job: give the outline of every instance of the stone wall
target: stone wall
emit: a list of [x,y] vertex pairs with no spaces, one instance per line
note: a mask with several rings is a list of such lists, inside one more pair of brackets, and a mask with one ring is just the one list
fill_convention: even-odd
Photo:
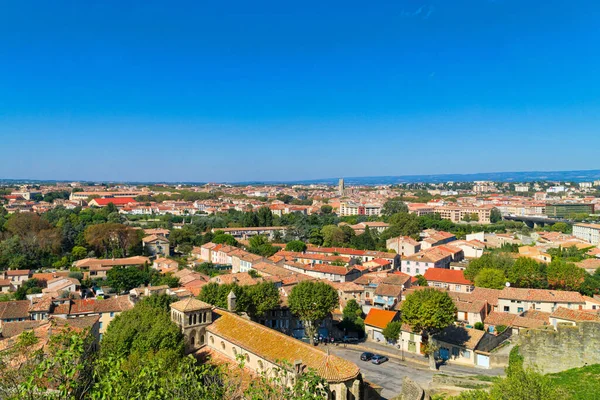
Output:
[[588,365],[600,363],[600,322],[579,322],[577,326],[559,324],[556,331],[550,327],[526,330],[518,338],[519,350],[524,359],[525,366],[535,366],[543,373],[553,373]]

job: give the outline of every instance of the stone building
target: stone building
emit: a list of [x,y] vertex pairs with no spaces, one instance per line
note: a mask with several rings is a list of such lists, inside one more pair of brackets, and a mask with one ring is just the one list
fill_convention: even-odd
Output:
[[[369,399],[359,368],[353,363],[284,334],[247,319],[232,312],[217,308],[196,299],[191,298],[171,304],[171,319],[181,328],[186,340],[186,351],[193,352],[205,347],[235,362],[242,356],[245,360],[245,367],[257,373],[269,374],[281,368],[288,368],[289,374],[286,384],[293,384],[296,376],[311,368],[329,383],[329,400],[348,400]],[[234,293],[228,295],[228,309],[234,309],[236,300]]]
[[212,321],[212,307],[211,305],[190,297],[190,298],[176,302],[171,305],[171,319],[180,327],[185,338],[185,346],[187,352],[193,352],[199,349],[205,344],[206,336],[206,328]]

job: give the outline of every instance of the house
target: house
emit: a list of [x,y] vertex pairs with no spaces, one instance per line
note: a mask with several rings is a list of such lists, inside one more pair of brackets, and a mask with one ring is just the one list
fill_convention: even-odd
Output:
[[7,293],[16,290],[12,283],[10,279],[0,279],[0,293]]
[[473,328],[477,322],[483,322],[487,315],[488,311],[488,303],[484,300],[479,300],[465,301],[460,298],[455,296],[451,296],[456,307],[456,321],[464,325],[468,328]]
[[8,279],[16,290],[26,281],[30,279],[31,275],[31,270],[7,270],[2,273],[1,279]]
[[370,261],[363,263],[361,267],[367,270],[372,272],[384,270],[388,270],[392,268],[392,262],[388,260],[376,258]]
[[152,256],[160,255],[164,257],[170,255],[170,249],[169,240],[165,237],[161,235],[150,235],[143,238],[142,241],[143,248]]
[[162,257],[158,257],[160,258],[155,259],[152,266],[155,269],[161,271],[171,271],[175,272],[178,270],[179,264],[177,261],[170,259]]
[[80,270],[86,277],[95,278],[105,278],[107,272],[114,267],[129,267],[133,266],[142,267],[149,264],[151,260],[147,257],[141,256],[132,256],[134,257],[106,259],[88,258],[74,262],[74,266]]
[[402,256],[409,256],[419,252],[421,249],[421,244],[415,240],[407,236],[398,236],[400,237],[391,238],[386,241],[386,248],[394,251],[398,254]]
[[356,235],[362,234],[365,230],[368,225],[370,231],[373,232],[381,233],[387,229],[388,229],[390,225],[386,223],[378,221],[367,221],[352,225],[349,226],[354,230]]
[[462,240],[458,241],[452,242],[452,246],[460,248],[463,252],[465,258],[469,259],[473,259],[480,258],[483,254],[486,247],[484,243],[478,240]]
[[211,233],[215,233],[217,231],[223,231],[223,233],[232,235],[237,239],[248,239],[253,236],[259,235],[263,235],[268,236],[269,240],[273,240],[276,234],[284,236],[288,228],[284,226],[279,226],[275,227],[249,227],[227,228],[213,228]]
[[112,198],[94,198],[87,204],[92,207],[105,207],[112,203],[112,204],[118,208],[122,208],[128,205],[133,205],[137,203],[133,197],[116,197]]
[[374,294],[374,298],[373,302],[375,307],[379,307],[388,310],[394,309],[395,305],[399,303],[402,296],[403,287],[400,285],[395,285],[391,284],[381,283],[376,287]]
[[426,250],[431,248],[437,246],[451,242],[456,240],[456,236],[448,232],[441,231],[437,231],[433,229],[429,229],[422,232],[421,235],[423,238],[421,242],[421,250]]
[[390,322],[399,320],[399,313],[395,311],[384,310],[373,308],[371,308],[365,319],[365,326],[366,336],[369,340],[379,342],[387,342],[382,332]]
[[425,344],[424,339],[421,333],[414,330],[410,325],[406,324],[402,324],[399,342],[402,350],[412,353],[421,355],[426,353],[425,348],[424,349]]
[[41,290],[44,293],[54,293],[59,294],[65,292],[72,293],[78,291],[80,284],[79,280],[74,278],[64,277],[58,277],[47,281],[47,287]]
[[542,262],[547,263],[551,262],[552,257],[543,249],[539,247],[533,246],[522,246],[518,248],[519,256],[524,257],[530,258]]
[[317,279],[325,279],[334,282],[348,282],[357,279],[361,274],[359,270],[353,267],[349,267],[326,264],[304,264],[297,262],[286,261],[283,265],[283,267],[289,270],[310,276]]
[[411,256],[404,257],[401,261],[401,272],[413,276],[425,274],[428,269],[433,268],[448,268],[452,260],[452,254],[445,251],[434,248],[430,248],[426,250],[423,250]]
[[519,315],[502,312],[493,311],[485,318],[484,325],[487,332],[494,334],[499,334],[499,328],[502,329],[505,327],[511,329],[513,335],[519,334],[522,330],[527,329],[538,328],[549,324],[548,320],[549,314],[544,312],[536,311],[537,315],[526,315],[530,312],[526,312],[521,315]]
[[24,321],[30,319],[29,310],[30,304],[30,300],[14,300],[12,301],[0,302],[0,328],[2,328],[3,324],[7,322]]
[[[191,352],[200,349],[210,354],[230,360],[233,365],[240,358],[245,359],[245,367],[257,374],[264,373],[281,368],[285,362],[293,368],[289,376],[289,382],[293,382],[294,375],[311,368],[328,383],[328,400],[343,400],[364,398],[362,378],[358,367],[353,363],[277,331],[227,311],[215,308],[196,299],[188,299],[171,304],[171,319],[181,328],[186,340],[186,349]],[[235,296],[228,295],[228,309],[235,308]],[[287,378],[283,381],[288,382]]]
[[579,292],[538,289],[532,289],[505,287],[502,291],[498,298],[498,310],[501,311],[515,314],[519,314],[531,309],[552,313],[559,307],[564,307],[570,309],[583,309],[586,305],[585,299]]
[[435,268],[428,268],[423,276],[427,281],[429,286],[446,289],[450,291],[469,293],[474,290],[474,284],[464,277],[464,273],[462,270],[458,270]]
[[570,309],[562,307],[558,307],[555,311],[550,314],[550,321],[552,325],[556,328],[559,323],[565,323],[571,325],[577,325],[578,322],[585,321],[600,321],[600,314],[597,310],[592,311],[588,310],[578,310]]
[[439,333],[433,336],[433,343],[437,346],[436,354],[439,358],[455,364],[474,366],[485,368],[490,368],[490,351],[507,338],[511,333],[507,330],[504,335],[495,336],[484,331],[451,325]]

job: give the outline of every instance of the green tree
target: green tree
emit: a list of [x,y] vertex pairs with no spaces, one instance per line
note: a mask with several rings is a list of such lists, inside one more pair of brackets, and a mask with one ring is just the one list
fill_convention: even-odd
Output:
[[107,277],[106,281],[107,285],[114,289],[118,294],[150,283],[152,277],[151,273],[143,270],[136,266],[131,266],[127,267],[121,266],[116,266],[107,272]]
[[183,354],[184,346],[183,338],[180,328],[171,321],[168,305],[173,299],[168,295],[154,295],[143,299],[135,305],[133,309],[121,313],[110,323],[102,341],[101,356],[106,359],[112,357],[116,359],[126,357],[135,352],[145,353],[150,351],[155,352],[162,350],[170,350],[179,355]]
[[500,222],[502,220],[502,216],[500,212],[497,208],[493,208],[490,213],[490,222],[493,224]]
[[218,244],[224,244],[232,246],[237,246],[238,242],[235,238],[235,237],[229,234],[219,233],[221,234],[217,234],[213,237],[212,242]]
[[587,274],[584,270],[573,263],[566,262],[560,259],[555,259],[548,265],[547,269],[548,283],[551,288],[574,291],[578,290],[584,282]]
[[408,213],[408,207],[403,201],[397,200],[389,200],[384,203],[381,213],[385,216],[391,216],[398,213]]
[[474,280],[475,286],[484,288],[501,289],[505,286],[506,278],[504,274],[501,270],[490,268],[485,268],[480,270]]
[[298,240],[294,240],[287,243],[285,249],[286,251],[301,252],[305,252],[307,248],[306,244],[302,241]]
[[303,281],[293,288],[288,298],[288,302],[291,312],[299,317],[304,323],[304,327],[312,344],[314,341],[314,336],[319,325],[338,305],[339,300],[337,292],[332,286],[323,282]]
[[[413,330],[417,332],[421,332],[430,339],[434,334],[444,329],[455,321],[456,307],[448,294],[444,292],[431,288],[416,291],[407,296],[401,307],[401,312],[402,322],[410,325]],[[430,368],[436,370],[435,360],[433,354],[433,349],[430,345],[428,350],[430,363]]]
[[389,342],[395,343],[398,339],[401,332],[402,324],[402,322],[398,321],[392,321],[387,324],[382,333],[386,340]]
[[86,248],[82,246],[74,246],[71,251],[71,253],[72,257],[76,260],[80,260],[86,257],[88,253]]
[[546,265],[528,257],[519,257],[511,267],[508,272],[508,278],[509,282],[516,287],[523,288],[546,288],[547,286]]
[[269,243],[268,238],[264,235],[255,235],[249,239],[249,247],[248,251],[253,252],[251,253],[257,254],[264,257],[269,257],[275,254],[278,250],[278,248]]
[[333,211],[333,207],[329,205],[325,204],[326,205],[322,205],[320,209],[322,214],[331,214]]
[[428,286],[428,282],[424,276],[420,274],[418,274],[414,277],[418,280],[417,281],[418,286],[422,286],[423,287]]

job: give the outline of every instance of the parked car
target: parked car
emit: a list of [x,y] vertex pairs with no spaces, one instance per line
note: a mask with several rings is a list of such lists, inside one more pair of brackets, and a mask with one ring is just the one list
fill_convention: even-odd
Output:
[[368,361],[372,359],[374,355],[373,353],[367,352],[363,352],[360,357],[361,360],[364,361]]
[[374,364],[378,365],[383,363],[389,360],[388,357],[382,355],[378,355],[376,354],[371,358],[371,362]]
[[360,340],[356,337],[343,336],[345,337],[342,339],[343,343],[347,343],[351,344],[352,343],[358,343],[359,341]]

